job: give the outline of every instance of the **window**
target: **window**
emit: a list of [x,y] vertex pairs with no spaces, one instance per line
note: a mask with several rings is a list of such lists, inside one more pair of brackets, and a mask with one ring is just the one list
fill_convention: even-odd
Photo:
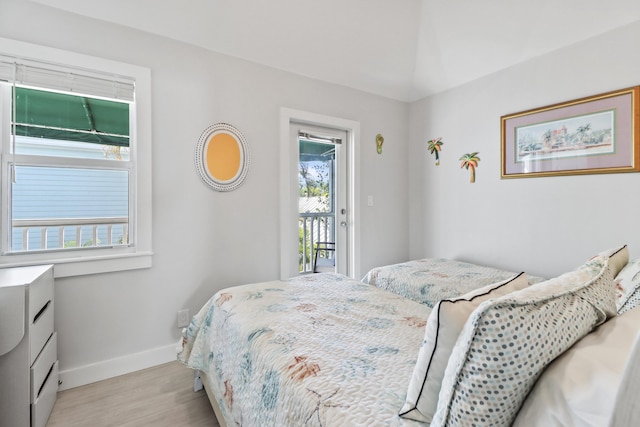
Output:
[[11,230],[3,239],[2,254],[9,254],[23,252],[73,250],[130,244],[129,236],[130,186],[129,174],[134,166],[129,154],[130,144],[130,103],[99,99],[86,96],[26,88],[17,86],[11,88],[13,111],[10,129],[11,139],[6,151],[15,154],[3,157],[3,169],[12,175],[5,201],[9,209],[9,225]]
[[[56,263],[56,277],[147,267],[151,266],[150,164],[149,73],[146,69],[83,56],[0,39],[0,132],[2,153],[0,167],[0,266],[49,263]],[[3,47],[39,52],[42,58],[28,59],[3,51]],[[49,57],[69,59],[69,63],[49,62]],[[104,68],[95,69],[96,64],[103,64]]]

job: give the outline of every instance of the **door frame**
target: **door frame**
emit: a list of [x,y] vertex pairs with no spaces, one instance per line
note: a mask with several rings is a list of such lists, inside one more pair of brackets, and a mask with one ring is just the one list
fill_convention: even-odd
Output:
[[298,275],[298,264],[297,260],[298,252],[298,186],[292,184],[298,182],[298,169],[299,149],[298,144],[292,144],[290,136],[290,127],[292,123],[312,125],[342,130],[347,132],[346,148],[348,159],[348,175],[347,179],[349,208],[347,213],[348,231],[348,251],[347,268],[349,277],[358,279],[360,272],[360,255],[358,250],[360,241],[360,211],[356,202],[359,198],[360,190],[359,180],[357,176],[359,169],[359,155],[360,123],[351,120],[282,107],[280,113],[280,258],[280,278],[284,280]]

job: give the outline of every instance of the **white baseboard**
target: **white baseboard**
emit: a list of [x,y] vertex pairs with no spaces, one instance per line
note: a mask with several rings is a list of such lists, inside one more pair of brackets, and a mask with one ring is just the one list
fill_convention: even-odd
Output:
[[157,348],[96,363],[66,370],[60,371],[59,376],[60,383],[59,391],[77,387],[110,378],[133,372],[155,366],[177,360],[176,352],[177,344],[173,344],[166,346]]

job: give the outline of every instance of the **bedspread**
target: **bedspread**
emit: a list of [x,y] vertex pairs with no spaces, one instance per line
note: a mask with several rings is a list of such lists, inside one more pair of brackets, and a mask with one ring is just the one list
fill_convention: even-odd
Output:
[[[428,306],[432,307],[440,300],[459,296],[480,287],[511,278],[519,273],[454,260],[438,258],[428,258],[374,268],[368,272],[362,281],[390,291]],[[529,282],[533,283],[543,280],[542,278],[529,277]]]
[[404,402],[407,388],[416,360],[430,309],[423,305],[386,291],[337,274],[327,273],[303,276],[285,281],[275,281],[229,288],[216,293],[199,312],[184,331],[178,358],[190,367],[206,373],[227,425],[260,426],[416,426],[424,424],[400,418],[397,414]]

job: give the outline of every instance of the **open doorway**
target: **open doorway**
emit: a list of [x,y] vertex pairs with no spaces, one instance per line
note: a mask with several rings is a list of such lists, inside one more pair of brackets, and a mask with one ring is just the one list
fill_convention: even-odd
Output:
[[347,139],[347,132],[339,130],[299,124],[291,124],[298,132],[298,185],[299,189],[298,202],[299,229],[298,272],[301,274],[323,272],[334,272],[347,273],[348,235],[347,212],[348,208],[347,185],[348,178]]
[[280,170],[281,204],[281,261],[280,278],[284,279],[301,274],[312,273],[317,253],[324,272],[328,269],[355,278],[359,273],[359,257],[356,249],[359,241],[359,213],[355,202],[358,198],[359,184],[354,178],[358,163],[357,142],[359,138],[359,123],[343,119],[283,108],[281,112],[281,166]]

